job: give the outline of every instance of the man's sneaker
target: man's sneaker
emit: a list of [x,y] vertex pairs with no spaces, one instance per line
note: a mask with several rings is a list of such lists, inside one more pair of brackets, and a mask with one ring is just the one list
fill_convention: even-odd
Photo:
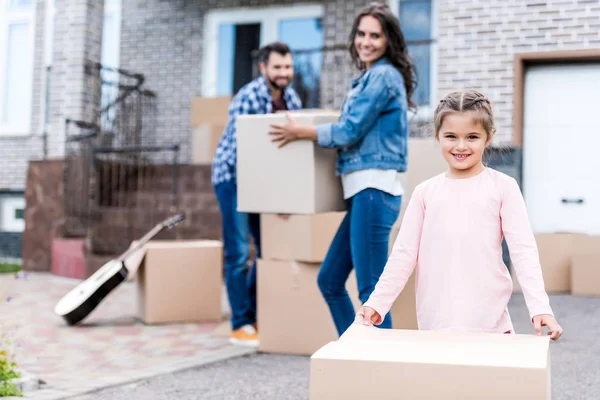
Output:
[[259,343],[258,334],[255,328],[251,325],[245,325],[240,328],[233,331],[230,338],[230,342],[234,344],[251,347],[258,347]]

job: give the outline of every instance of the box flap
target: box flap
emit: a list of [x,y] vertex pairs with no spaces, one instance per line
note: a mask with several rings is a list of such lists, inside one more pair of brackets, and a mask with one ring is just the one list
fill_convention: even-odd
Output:
[[316,352],[312,357],[343,360],[387,361],[405,363],[449,364],[457,365],[535,368],[546,369],[549,359],[549,337],[545,336],[487,333],[466,333],[388,329],[369,327],[356,323],[346,331],[338,341],[330,343]]
[[[219,247],[223,246],[222,242],[217,240],[150,240],[136,252],[132,253],[125,261],[125,266],[130,271],[126,281],[133,281],[147,254],[154,249],[181,248],[187,248],[194,247],[198,248]],[[131,243],[130,248],[134,247],[139,241],[136,240]]]

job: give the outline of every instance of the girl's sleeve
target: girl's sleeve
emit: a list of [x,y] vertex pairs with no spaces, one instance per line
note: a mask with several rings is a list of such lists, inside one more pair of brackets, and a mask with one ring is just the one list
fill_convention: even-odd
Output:
[[545,289],[536,241],[530,225],[525,203],[517,182],[512,178],[506,182],[503,194],[501,213],[502,230],[508,246],[512,263],[517,275],[518,282],[520,283],[531,318],[537,315],[544,314],[553,315]]
[[425,210],[421,186],[417,186],[411,197],[401,224],[400,229],[385,267],[373,291],[368,300],[364,305],[372,308],[378,313],[380,317],[376,324],[381,322],[406,284],[417,264]]

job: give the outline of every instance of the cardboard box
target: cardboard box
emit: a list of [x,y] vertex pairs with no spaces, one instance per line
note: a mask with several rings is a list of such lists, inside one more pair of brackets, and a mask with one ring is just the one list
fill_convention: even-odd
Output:
[[[286,354],[311,355],[322,346],[338,337],[329,309],[317,285],[317,276],[320,264],[289,261],[278,261],[259,259],[257,266],[257,306],[260,341],[259,350],[263,352]],[[357,309],[359,305],[354,272],[348,278],[347,289]]]
[[571,294],[577,296],[600,297],[600,236],[596,235],[581,235],[578,239],[571,260]]
[[573,255],[571,269],[571,294],[577,296],[600,297],[600,252],[595,253],[579,253]]
[[339,340],[325,345],[311,356],[310,400],[349,399],[454,399],[458,400],[471,399],[502,400],[511,399],[546,400],[551,398],[551,384],[549,340],[548,336],[490,334],[400,330],[385,330],[354,324]]
[[221,241],[197,240],[186,240],[160,241],[148,241],[133,259],[135,264],[128,262],[127,266],[132,269],[135,275],[136,287],[137,313],[138,318],[147,324],[185,322],[217,322],[222,320],[221,298],[223,259],[223,249]]
[[212,164],[215,153],[225,128],[225,125],[205,124],[201,124],[192,129],[192,163],[194,164],[207,165]]
[[[536,233],[535,235],[545,287],[547,293],[561,293],[570,292],[571,288],[571,264],[573,255],[576,251],[579,242],[584,235],[576,233]],[[522,293],[522,291],[514,265],[511,272],[513,283],[513,293]]]
[[193,97],[191,104],[191,127],[194,128],[202,124],[226,126],[228,122],[228,109],[232,99],[232,96],[220,96],[218,97]]
[[[346,204],[343,197],[340,177],[336,175],[336,164],[337,154],[335,150],[322,148],[315,142],[307,140],[293,141],[280,149],[269,134],[271,124],[286,124],[286,115],[277,113],[265,115],[245,115],[237,117],[237,168],[238,212],[265,213],[308,214],[346,210]],[[295,118],[300,125],[313,125],[337,121],[340,113],[296,113]]]
[[308,262],[322,262],[339,227],[346,213],[342,212],[332,212],[307,215],[288,215],[283,217],[276,214],[260,214],[261,238],[261,255],[263,259],[278,260],[292,260]]

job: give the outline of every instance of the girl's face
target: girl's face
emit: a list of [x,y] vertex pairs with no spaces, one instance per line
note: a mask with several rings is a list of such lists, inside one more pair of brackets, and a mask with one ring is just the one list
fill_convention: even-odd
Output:
[[484,167],[482,160],[483,154],[485,149],[490,142],[490,138],[484,129],[482,125],[474,116],[473,112],[454,112],[445,116],[442,124],[438,132],[438,139],[441,145],[442,153],[449,166],[449,172],[448,177],[453,178],[466,178],[474,176],[483,171]]
[[375,17],[369,16],[365,16],[361,18],[354,40],[354,45],[360,59],[364,63],[367,68],[369,68],[380,58],[385,54],[387,47],[387,40],[380,23]]

